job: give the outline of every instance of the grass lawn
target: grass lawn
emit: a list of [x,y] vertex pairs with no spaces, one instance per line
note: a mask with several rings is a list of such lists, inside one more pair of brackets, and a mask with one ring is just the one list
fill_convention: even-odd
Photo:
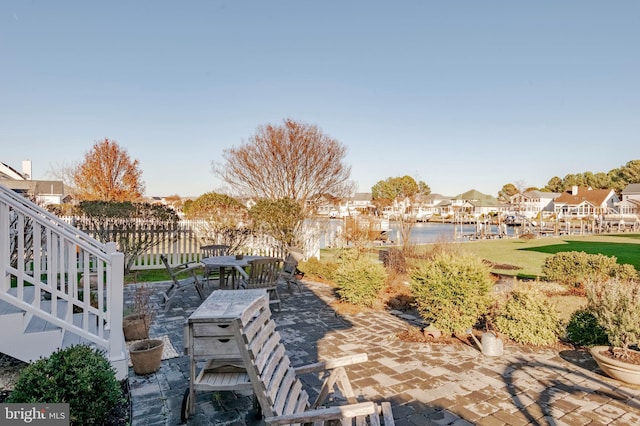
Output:
[[[608,256],[615,256],[620,264],[631,264],[640,271],[640,234],[621,234],[617,235],[604,235],[548,237],[533,239],[515,239],[474,241],[466,243],[461,243],[464,249],[494,263],[493,272],[505,275],[512,275],[521,278],[533,278],[540,277],[542,265],[548,256],[559,252],[574,251],[581,251],[590,254],[602,254]],[[520,269],[513,269],[514,266]]]

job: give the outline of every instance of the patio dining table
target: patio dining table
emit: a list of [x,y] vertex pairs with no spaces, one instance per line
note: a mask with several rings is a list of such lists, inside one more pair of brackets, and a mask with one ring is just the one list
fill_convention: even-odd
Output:
[[[249,266],[249,261],[256,259],[261,259],[268,258],[265,256],[243,256],[240,258],[234,255],[227,255],[223,256],[217,256],[205,257],[200,261],[205,267],[207,274],[211,271],[217,269],[219,270],[220,278],[220,287],[222,287],[223,283],[226,283],[225,278],[226,271],[235,269],[241,275],[245,277],[247,276],[245,268]],[[231,276],[234,281],[232,283],[232,288],[236,288],[237,286],[235,282],[235,273]]]

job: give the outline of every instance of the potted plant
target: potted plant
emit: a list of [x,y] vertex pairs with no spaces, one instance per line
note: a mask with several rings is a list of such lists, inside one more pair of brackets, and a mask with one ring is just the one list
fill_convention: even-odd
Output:
[[141,286],[136,288],[134,296],[133,312],[123,317],[123,330],[126,341],[132,341],[148,339],[149,335],[149,329],[155,313],[150,301],[151,291],[145,286]]
[[134,371],[137,375],[147,375],[155,372],[160,368],[164,344],[163,340],[157,339],[144,339],[131,344],[129,348],[129,352]]
[[611,346],[595,346],[590,349],[590,353],[602,371],[610,377],[626,383],[640,385],[640,352],[637,345],[640,341],[640,281],[636,279],[621,279],[613,278],[605,281],[596,281],[587,283],[586,287],[589,306],[600,326],[604,328]]
[[135,373],[141,375],[151,374],[159,369],[161,362],[164,343],[161,339],[149,339],[149,329],[155,315],[155,311],[150,299],[151,291],[145,286],[141,286],[135,289],[134,298],[134,313],[125,317],[123,321],[123,328],[125,335],[125,340],[136,340],[129,345],[129,353],[133,368]]

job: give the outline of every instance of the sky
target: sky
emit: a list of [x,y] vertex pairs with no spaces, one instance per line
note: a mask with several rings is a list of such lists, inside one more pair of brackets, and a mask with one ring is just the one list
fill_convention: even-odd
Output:
[[105,138],[115,140],[140,166],[147,196],[197,196],[210,191],[224,191],[223,183],[212,173],[212,162],[221,162],[224,150],[246,143],[261,125],[282,123],[285,118],[317,125],[322,132],[348,147],[345,159],[359,192],[369,192],[377,181],[408,175],[427,184],[434,193],[453,196],[473,189],[495,196],[507,182],[526,187],[543,187],[552,177],[585,172],[607,172],[640,157],[640,3],[636,1],[489,1],[333,1],[276,0],[266,1],[93,1],[1,0],[0,5],[0,161],[20,171],[24,160],[32,160],[33,179],[52,179],[51,172],[81,162],[94,143]]

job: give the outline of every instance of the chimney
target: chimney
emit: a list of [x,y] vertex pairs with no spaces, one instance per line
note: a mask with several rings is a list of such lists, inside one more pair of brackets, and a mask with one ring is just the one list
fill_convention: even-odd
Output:
[[32,165],[31,160],[23,160],[22,165],[22,174],[25,180],[31,180],[32,178]]
[[571,194],[575,196],[576,195],[578,195],[578,187],[577,185],[573,185],[571,190]]

